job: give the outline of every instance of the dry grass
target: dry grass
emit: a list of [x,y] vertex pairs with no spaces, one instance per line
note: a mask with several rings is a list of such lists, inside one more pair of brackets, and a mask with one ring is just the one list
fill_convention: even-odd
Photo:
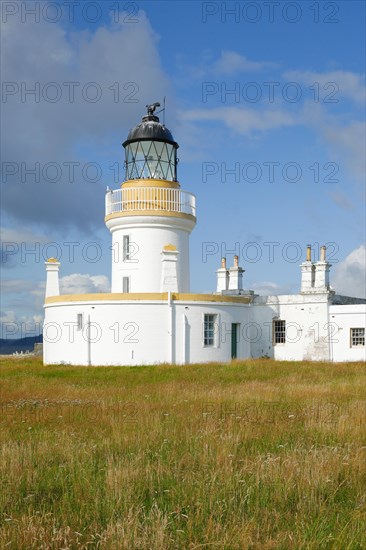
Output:
[[137,367],[44,367],[38,359],[9,359],[0,359],[1,396],[0,438],[0,548],[15,549],[221,549],[360,549],[366,547],[365,523],[365,372],[363,364],[276,363],[270,360],[240,361],[225,365],[208,365]]

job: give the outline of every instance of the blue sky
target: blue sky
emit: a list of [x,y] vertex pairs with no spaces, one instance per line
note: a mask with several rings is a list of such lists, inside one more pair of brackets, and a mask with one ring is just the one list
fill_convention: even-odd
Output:
[[77,2],[2,2],[2,219],[2,307],[3,337],[10,335],[9,323],[17,337],[41,322],[45,275],[44,258],[60,254],[63,292],[108,291],[111,265],[110,235],[103,223],[105,187],[117,188],[123,177],[123,150],[121,146],[130,128],[141,120],[146,104],[166,98],[165,122],[179,144],[179,178],[182,188],[197,195],[197,226],[191,237],[191,287],[193,291],[215,291],[215,272],[225,251],[230,265],[236,251],[245,270],[245,287],[264,293],[293,293],[299,290],[299,266],[307,244],[327,244],[332,261],[331,283],[339,293],[365,297],[365,200],[364,193],[365,7],[363,2]]

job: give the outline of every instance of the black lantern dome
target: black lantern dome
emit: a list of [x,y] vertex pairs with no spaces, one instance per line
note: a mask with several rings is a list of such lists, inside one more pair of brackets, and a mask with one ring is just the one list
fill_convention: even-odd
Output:
[[160,106],[159,102],[151,105],[147,105],[147,114],[142,118],[142,122],[130,130],[127,138],[123,143],[125,151],[126,180],[139,179],[158,179],[170,181],[177,181],[177,150],[179,146],[175,141],[171,133],[164,125],[160,123],[159,118],[154,114],[156,107]]

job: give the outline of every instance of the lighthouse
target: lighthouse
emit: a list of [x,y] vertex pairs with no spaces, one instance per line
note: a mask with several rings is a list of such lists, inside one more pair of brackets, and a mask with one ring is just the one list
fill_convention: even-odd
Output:
[[140,123],[130,130],[123,144],[125,155],[125,178],[118,189],[105,192],[105,223],[112,236],[111,258],[112,262],[111,293],[60,294],[59,274],[60,262],[54,257],[46,261],[45,319],[43,328],[44,364],[103,365],[152,365],[165,362],[179,364],[228,361],[239,358],[270,357],[283,360],[363,360],[365,355],[365,336],[366,300],[336,295],[329,283],[329,264],[326,258],[326,246],[321,247],[320,261],[312,263],[310,245],[307,250],[306,261],[301,264],[301,293],[292,295],[259,296],[245,287],[244,269],[239,265],[239,258],[236,254],[230,267],[224,257],[217,271],[216,292],[202,294],[190,292],[189,237],[196,224],[195,195],[182,189],[178,180],[178,144],[157,115],[158,102],[149,105]]
[[160,122],[155,110],[160,104],[147,105],[147,113],[139,124],[132,128],[123,144],[125,152],[125,180],[117,190],[106,192],[106,213],[105,222],[112,235],[112,265],[111,288],[112,293],[149,293],[170,291],[188,293],[190,288],[189,259],[189,236],[196,223],[195,196],[181,189],[177,176],[177,151],[179,146],[166,126]]

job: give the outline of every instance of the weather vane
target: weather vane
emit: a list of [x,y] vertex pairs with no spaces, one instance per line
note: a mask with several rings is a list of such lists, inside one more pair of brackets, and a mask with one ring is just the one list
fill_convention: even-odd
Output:
[[148,115],[153,115],[157,107],[160,107],[160,103],[159,102],[155,102],[155,103],[148,105],[146,105]]

